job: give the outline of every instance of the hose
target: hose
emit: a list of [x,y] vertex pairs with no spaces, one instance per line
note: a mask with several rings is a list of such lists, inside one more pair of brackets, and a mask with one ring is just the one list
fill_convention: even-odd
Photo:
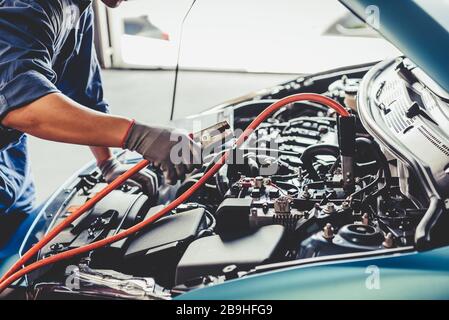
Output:
[[364,145],[369,148],[371,152],[377,163],[384,173],[385,181],[386,186],[388,187],[392,184],[391,182],[392,178],[391,173],[389,166],[388,161],[385,156],[381,151],[377,143],[369,139],[361,137],[360,137],[356,139],[356,146],[361,147],[359,146]]
[[303,164],[302,166],[307,172],[312,180],[319,180],[320,178],[318,173],[315,169],[313,165],[313,160],[315,156],[322,155],[329,155],[334,157],[338,159],[340,155],[340,151],[338,146],[329,144],[316,144],[310,146],[306,148],[300,158]]
[[37,243],[31,248],[4,274],[0,280],[1,283],[16,271],[30,259],[34,256],[47,244],[74,221],[82,215],[111,192],[120,186],[135,174],[150,164],[147,160],[143,160],[120,176],[116,178],[116,179],[81,206],[71,214],[62,222],[54,228]]
[[[30,264],[20,269],[27,261],[37,254],[40,249],[44,246],[66,227],[108,194],[123,183],[134,174],[148,165],[148,160],[143,160],[124,174],[115,180],[63,221],[27,252],[14,264],[0,280],[0,293],[4,291],[8,286],[29,273],[43,267],[108,245],[128,237],[146,227],[167,214],[184,202],[213,176],[225,163],[229,155],[229,150],[193,185],[185,192],[157,213],[153,215],[149,218],[119,233],[86,245],[56,254]],[[350,116],[349,112],[340,104],[334,100],[323,95],[311,93],[302,93],[289,96],[279,100],[268,107],[253,120],[236,142],[236,147],[241,146],[245,142],[255,129],[273,113],[288,104],[300,101],[309,101],[319,103],[331,108],[344,117]]]

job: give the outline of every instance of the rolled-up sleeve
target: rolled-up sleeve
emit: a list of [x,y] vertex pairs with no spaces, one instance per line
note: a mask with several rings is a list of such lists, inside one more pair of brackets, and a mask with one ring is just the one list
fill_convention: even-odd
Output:
[[94,35],[93,12],[90,6],[83,14],[80,20],[79,27],[80,29],[76,36],[78,38],[74,54],[67,64],[62,76],[57,84],[58,87],[63,93],[82,105],[100,112],[109,113],[109,104],[105,101],[101,76],[101,72],[94,45]]
[[22,61],[15,64],[20,64],[16,70],[23,69],[22,71],[16,71],[16,75],[10,80],[5,83],[0,90],[0,118],[3,118],[10,110],[24,106],[50,93],[59,92],[55,85],[45,76],[35,68],[35,62],[31,60],[27,61]]
[[28,2],[19,1],[13,2],[7,1],[0,8],[0,119],[4,118],[11,110],[24,106],[48,94],[59,91],[55,85],[57,78],[51,66],[51,57],[53,53],[53,46],[54,32],[52,24],[45,12],[38,5],[33,5]]

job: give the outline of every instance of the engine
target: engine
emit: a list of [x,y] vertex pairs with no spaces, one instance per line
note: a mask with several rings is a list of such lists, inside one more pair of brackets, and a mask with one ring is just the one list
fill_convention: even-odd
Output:
[[[191,290],[252,274],[261,266],[277,266],[306,259],[389,250],[413,246],[417,227],[428,209],[425,204],[416,201],[404,191],[404,177],[398,169],[400,161],[386,151],[361,123],[356,108],[356,99],[362,78],[372,66],[370,65],[296,79],[270,90],[257,93],[247,100],[222,107],[215,113],[217,121],[228,115],[236,136],[263,110],[275,100],[295,93],[312,92],[324,94],[341,102],[353,113],[345,121],[323,105],[307,102],[287,105],[261,124],[241,149],[232,149],[232,140],[222,141],[205,157],[204,164],[196,169],[186,180],[174,187],[166,186],[159,171],[159,194],[155,197],[149,197],[136,187],[126,185],[114,191],[41,250],[40,258],[88,244],[124,230],[153,215],[167,203],[196,183],[227,149],[232,151],[232,156],[220,171],[186,202],[149,227],[128,238],[83,256],[55,264],[48,270],[32,275],[30,280],[33,284],[30,294],[35,298],[68,295],[141,299],[148,298],[169,298]],[[55,225],[97,193],[106,184],[98,170],[93,167],[84,171],[51,208],[50,228]],[[408,183],[415,187],[420,183],[409,179]]]

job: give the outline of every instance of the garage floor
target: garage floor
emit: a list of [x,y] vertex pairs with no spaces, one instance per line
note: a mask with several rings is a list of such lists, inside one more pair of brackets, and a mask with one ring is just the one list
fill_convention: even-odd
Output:
[[[113,113],[131,117],[147,123],[168,123],[170,115],[172,96],[174,73],[169,71],[130,71],[108,70],[103,73],[104,80],[105,94],[110,104]],[[261,88],[272,86],[295,77],[294,75],[284,74],[256,74],[234,73],[198,72],[190,71],[181,73],[179,78],[177,104],[175,113],[178,117],[199,112],[227,100]],[[87,147],[50,142],[31,137],[30,142],[30,153],[33,164],[32,168],[37,188],[38,201],[43,201],[79,168],[92,159]]]

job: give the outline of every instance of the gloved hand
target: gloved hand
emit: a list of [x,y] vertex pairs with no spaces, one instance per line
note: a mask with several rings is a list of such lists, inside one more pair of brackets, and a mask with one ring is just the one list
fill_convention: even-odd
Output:
[[[150,198],[156,196],[158,188],[158,179],[157,174],[150,170],[145,168],[133,176],[127,182],[128,185],[140,187],[144,193],[150,197]],[[113,156],[109,159],[104,161],[98,165],[102,173],[104,178],[107,183],[111,183],[113,181],[119,176],[131,168],[134,165],[128,164],[123,164]]]
[[149,126],[136,122],[132,124],[124,141],[124,148],[140,153],[144,158],[151,162],[156,166],[160,166],[168,183],[174,184],[179,180],[183,180],[186,173],[192,170],[195,164],[200,164],[201,150],[200,146],[191,139],[186,132],[174,128],[158,126]]

